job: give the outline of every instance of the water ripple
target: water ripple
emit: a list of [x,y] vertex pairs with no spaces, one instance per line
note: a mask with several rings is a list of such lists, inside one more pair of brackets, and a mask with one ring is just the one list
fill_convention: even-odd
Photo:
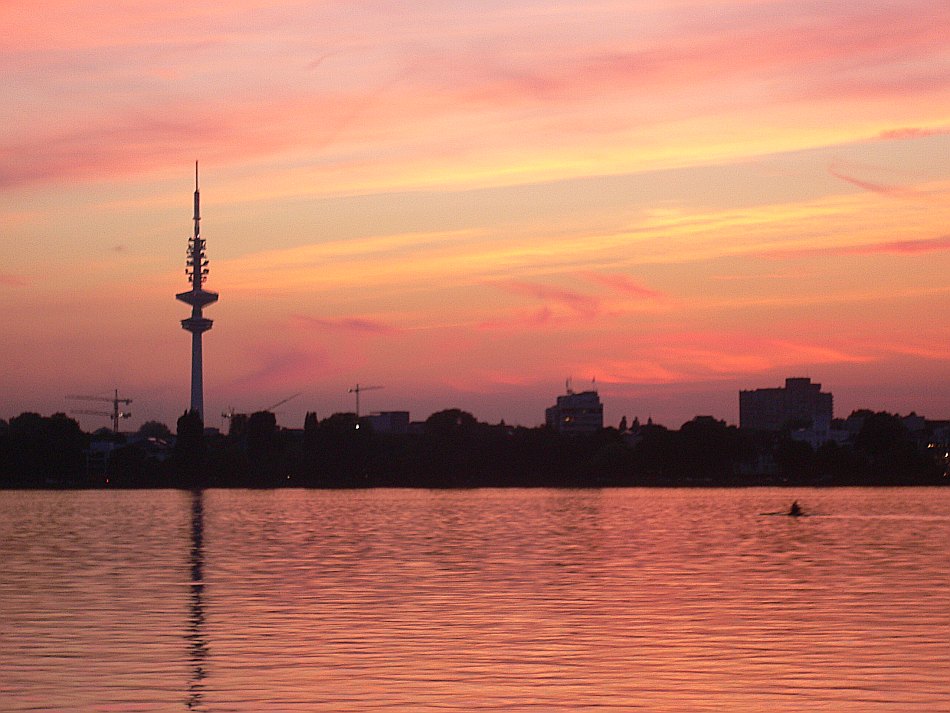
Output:
[[[0,646],[5,658],[0,677],[3,710],[98,711],[542,711],[801,711],[937,710],[950,696],[950,664],[945,652],[950,633],[949,491],[924,489],[756,490],[205,491],[202,495],[175,491],[0,494],[0,598]],[[788,504],[792,495],[821,516],[800,519],[762,516]]]

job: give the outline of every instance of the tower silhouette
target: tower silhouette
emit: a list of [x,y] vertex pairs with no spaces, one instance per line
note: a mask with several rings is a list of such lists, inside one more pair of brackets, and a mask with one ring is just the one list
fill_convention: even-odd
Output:
[[203,286],[208,274],[208,261],[205,253],[206,241],[200,237],[200,219],[198,177],[198,164],[196,160],[195,173],[194,214],[194,235],[189,237],[185,272],[191,285],[191,290],[175,294],[177,299],[193,307],[191,317],[180,321],[182,328],[192,334],[191,409],[204,419],[203,390],[202,334],[211,329],[213,321],[204,317],[202,309],[218,300],[218,293],[203,290]]

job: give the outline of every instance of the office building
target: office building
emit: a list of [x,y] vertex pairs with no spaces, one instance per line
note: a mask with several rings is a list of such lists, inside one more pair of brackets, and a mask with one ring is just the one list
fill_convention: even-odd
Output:
[[833,409],[833,398],[831,393],[821,392],[821,384],[811,382],[810,378],[787,378],[784,387],[739,391],[740,428],[754,430],[779,431],[791,426],[797,428],[809,427],[827,430],[831,424]]
[[566,395],[558,396],[555,405],[546,409],[545,414],[547,427],[564,434],[572,434],[593,433],[603,429],[603,406],[596,391],[589,391],[576,393],[568,387]]

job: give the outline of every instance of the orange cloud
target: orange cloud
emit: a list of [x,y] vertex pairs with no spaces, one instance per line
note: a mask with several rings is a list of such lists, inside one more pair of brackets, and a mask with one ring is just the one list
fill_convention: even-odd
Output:
[[[946,147],[950,5],[919,0],[887,4],[715,1],[713,6],[657,0],[580,3],[324,3],[272,0],[113,3],[35,2],[8,0],[1,7],[0,66],[8,86],[0,133],[0,190],[6,188],[0,282],[7,333],[21,333],[43,359],[43,387],[56,396],[100,370],[132,382],[158,378],[140,367],[160,353],[161,381],[187,390],[187,336],[178,328],[181,255],[189,189],[171,186],[196,157],[209,169],[208,218],[213,288],[223,293],[207,345],[208,380],[246,391],[351,376],[365,368],[385,384],[465,384],[489,378],[545,393],[566,374],[595,375],[605,383],[717,383],[814,364],[836,365],[842,378],[864,363],[868,383],[941,380],[940,341],[902,340],[903,330],[934,334],[928,319],[948,306],[941,268],[947,249],[948,168],[937,159]],[[27,400],[36,393],[30,350],[19,347],[0,364]],[[52,289],[29,320],[18,299],[44,272]],[[123,350],[103,350],[94,335],[123,329],[140,324]],[[915,362],[915,374],[898,373],[911,356],[888,346],[906,341],[934,362]],[[781,283],[762,258],[830,258],[780,264]],[[904,255],[893,266],[865,254]],[[134,282],[138,300],[114,302]]]
[[616,385],[623,384],[667,384],[678,383],[691,380],[688,374],[679,370],[663,360],[647,359],[608,359],[599,361],[587,361],[582,364],[576,365],[575,372],[595,374],[597,381],[606,384]]
[[249,372],[232,380],[228,386],[239,389],[267,389],[279,387],[295,387],[315,380],[331,371],[333,364],[329,354],[324,350],[311,347],[291,346],[283,346],[270,343],[258,349],[251,361],[253,365]]
[[950,127],[904,127],[880,132],[875,138],[888,141],[893,140],[904,140],[922,138],[950,134]]
[[914,240],[894,241],[869,245],[846,248],[841,248],[835,251],[841,254],[857,254],[880,253],[903,254],[915,254],[950,250],[950,235],[946,235],[935,238]]
[[932,238],[892,241],[854,245],[845,245],[821,247],[794,248],[786,250],[777,250],[758,253],[759,256],[771,258],[791,258],[828,255],[860,255],[885,254],[912,255],[950,250],[950,235]]
[[584,373],[596,373],[598,380],[607,383],[690,383],[729,380],[772,371],[798,367],[802,364],[818,365],[833,364],[858,364],[875,362],[878,358],[868,353],[802,340],[775,339],[750,332],[718,332],[710,330],[649,335],[627,344],[613,343],[607,351],[618,353],[627,351],[626,358],[606,358],[600,361],[585,360],[583,364]]
[[22,277],[18,275],[7,273],[0,273],[0,285],[11,287],[21,287],[26,285],[27,281]]
[[167,101],[161,104],[118,112],[109,112],[83,120],[77,127],[40,129],[28,138],[0,140],[0,187],[70,178],[84,179],[149,172],[181,165],[197,156],[211,164],[275,154],[292,146],[305,145],[311,150],[328,145],[351,123],[366,101],[335,95],[271,97],[267,100],[230,97],[219,101],[202,101],[183,117],[177,102]]
[[[28,130],[13,126],[0,148],[0,185],[153,171],[199,157],[212,162],[248,163],[265,156],[281,160],[293,151],[295,166],[314,165],[324,177],[345,167],[354,172],[349,191],[371,182],[406,186],[424,180],[517,181],[519,176],[576,175],[592,170],[622,170],[605,162],[604,142],[614,149],[609,160],[628,167],[638,162],[634,153],[614,150],[639,127],[679,124],[677,133],[717,131],[723,111],[735,105],[734,88],[769,81],[769,91],[743,92],[742,107],[771,106],[800,87],[826,83],[839,65],[854,85],[864,77],[907,73],[902,61],[928,59],[945,47],[950,11],[929,5],[924,12],[830,7],[821,13],[769,13],[767,22],[743,5],[744,22],[726,2],[720,14],[693,21],[681,8],[659,6],[642,9],[657,24],[634,23],[628,8],[609,4],[597,7],[598,24],[611,30],[585,35],[590,7],[569,4],[555,17],[534,7],[514,6],[503,15],[524,20],[516,23],[462,5],[436,14],[421,7],[398,12],[379,5],[353,16],[334,4],[267,3],[266,24],[253,23],[265,3],[249,1],[219,5],[198,0],[183,10],[152,1],[107,13],[85,12],[69,2],[49,14],[69,21],[38,23],[26,4],[14,2],[0,60],[23,83],[44,86],[35,67],[62,73],[64,86],[28,100],[24,113],[38,118]],[[683,161],[691,146],[652,145],[646,135],[635,153]],[[711,148],[734,153],[735,146],[710,147],[722,138],[697,137],[695,148],[708,158]],[[265,54],[281,70],[266,73],[257,58]],[[440,29],[453,32],[450,51],[435,34]],[[168,76],[195,76],[196,83],[169,83]],[[175,29],[185,34],[173,47],[164,40]],[[378,41],[377,29],[391,30],[392,41]],[[313,37],[301,37],[300,27],[320,27]],[[67,87],[78,83],[77,97]]]
[[944,347],[931,347],[908,344],[889,344],[887,345],[877,345],[884,351],[931,360],[940,361],[946,361],[950,360],[950,354]]
[[604,274],[589,272],[584,277],[608,287],[627,296],[649,299],[654,299],[660,297],[661,293],[636,283],[626,275],[618,274]]
[[886,185],[856,178],[843,173],[839,171],[831,165],[827,170],[832,176],[865,190],[882,195],[896,197],[913,197],[917,195],[915,191],[903,187]]
[[578,292],[561,288],[537,284],[517,282],[509,282],[501,286],[508,291],[563,305],[584,317],[594,317],[600,312],[601,304],[597,298]]
[[390,334],[398,331],[393,327],[378,321],[361,318],[349,318],[329,319],[298,315],[291,315],[292,321],[303,326],[334,330],[339,330],[356,333],[379,334]]
[[547,307],[542,307],[536,311],[508,316],[496,317],[479,323],[479,328],[484,329],[531,329],[546,326],[550,326],[552,322],[552,310]]

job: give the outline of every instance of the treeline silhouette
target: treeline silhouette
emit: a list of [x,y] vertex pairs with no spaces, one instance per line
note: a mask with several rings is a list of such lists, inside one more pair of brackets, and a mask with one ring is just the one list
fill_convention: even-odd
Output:
[[479,422],[465,410],[449,409],[430,415],[419,432],[403,434],[376,433],[350,413],[335,414],[321,421],[309,412],[302,430],[278,428],[274,414],[264,411],[233,419],[230,433],[207,435],[197,414],[186,411],[178,420],[174,437],[163,424],[146,423],[134,439],[117,436],[107,459],[97,460],[90,448],[93,438],[61,412],[47,418],[30,412],[0,423],[0,488],[157,487],[303,487],[326,488],[407,487],[435,488],[528,487],[830,485],[948,485],[946,462],[922,448],[896,414],[867,412],[861,429],[847,446],[828,443],[815,450],[784,432],[748,432],[709,417],[698,417],[674,431],[651,423],[622,430],[606,428],[594,434],[565,436],[546,428],[528,428]]

